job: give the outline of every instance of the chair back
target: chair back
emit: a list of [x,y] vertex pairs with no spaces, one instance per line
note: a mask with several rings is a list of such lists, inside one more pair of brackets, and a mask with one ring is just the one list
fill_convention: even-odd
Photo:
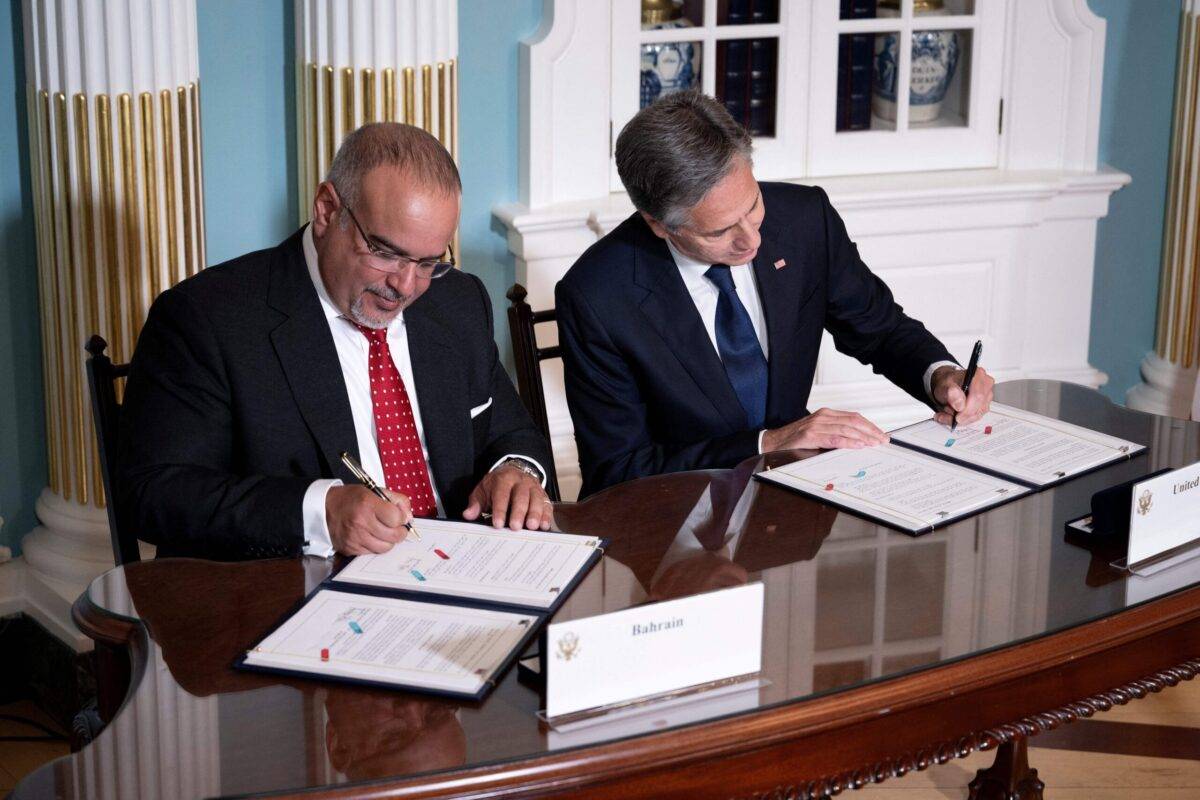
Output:
[[[540,348],[537,343],[535,326],[540,323],[554,322],[556,318],[555,309],[534,311],[526,301],[527,291],[520,283],[513,285],[506,295],[511,304],[508,310],[509,327],[513,346],[519,395],[535,423],[550,443],[550,435],[540,363],[545,359],[561,358],[562,352],[559,346]],[[553,463],[547,465],[546,488],[551,499],[555,501],[561,500],[556,473]]]
[[117,434],[120,410],[115,383],[129,374],[129,364],[114,364],[105,353],[107,343],[100,335],[92,335],[84,347],[89,354],[86,362],[86,372],[88,380],[94,426],[96,432],[101,471],[106,498],[106,506],[115,563],[119,565],[140,561],[138,541],[136,536],[119,528],[116,514],[114,484],[117,473]]

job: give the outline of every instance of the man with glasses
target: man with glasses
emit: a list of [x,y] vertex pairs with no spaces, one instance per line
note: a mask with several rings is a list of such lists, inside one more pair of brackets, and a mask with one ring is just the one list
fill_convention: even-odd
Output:
[[[459,216],[461,186],[455,163],[436,139],[414,126],[382,123],[365,126],[346,138],[313,201],[312,222],[278,246],[203,271],[157,297],[139,339],[122,408],[117,506],[121,524],[157,546],[160,555],[232,559],[308,554],[385,552],[406,536],[406,526],[415,515],[478,518],[490,513],[493,527],[549,529],[552,510],[542,485],[550,454],[500,364],[493,339],[491,303],[479,279],[455,268],[450,243]],[[355,457],[390,499],[383,501],[358,482],[341,459],[344,451]]]

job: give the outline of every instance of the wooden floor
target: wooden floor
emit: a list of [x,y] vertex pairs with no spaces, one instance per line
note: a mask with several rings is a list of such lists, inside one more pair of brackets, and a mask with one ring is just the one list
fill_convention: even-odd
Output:
[[[18,742],[0,741],[0,797],[8,793],[23,776],[45,763],[69,753],[69,745],[65,741]],[[60,733],[65,734],[53,720],[28,700],[0,706],[0,716],[9,715],[32,719]],[[43,732],[36,728],[11,720],[0,718],[0,737],[17,736],[43,736]]]
[[[1115,800],[1135,797],[1139,800],[1177,800],[1200,797],[1200,680],[1195,680],[1031,740],[1030,762],[1046,785],[1045,797],[1055,800]],[[966,786],[977,770],[991,765],[992,753],[982,753],[843,796],[865,800],[938,800],[966,798]],[[0,742],[0,797],[9,791],[21,777],[49,760],[68,754],[66,742]],[[33,718],[55,728],[48,717],[27,701],[0,707],[0,713]],[[0,736],[35,735],[39,732],[15,722],[0,720]]]
[[[1029,761],[1046,787],[1044,794],[1048,800],[1178,800],[1200,798],[1200,680],[1192,680],[1146,698],[1030,739]],[[939,800],[967,798],[966,786],[977,770],[991,765],[994,753],[980,753],[843,796],[867,800]]]

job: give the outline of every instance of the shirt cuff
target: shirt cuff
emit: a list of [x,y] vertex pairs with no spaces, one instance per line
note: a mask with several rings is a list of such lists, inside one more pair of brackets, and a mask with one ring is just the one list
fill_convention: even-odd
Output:
[[326,516],[326,499],[328,490],[332,487],[344,485],[340,479],[319,479],[310,484],[302,500],[302,514],[304,539],[303,554],[327,559],[335,554],[328,528]]
[[517,459],[525,462],[537,469],[541,479],[541,486],[545,489],[546,483],[547,472],[538,461],[530,457],[518,454],[507,454],[496,461],[488,471],[489,473],[495,470],[504,462],[511,459]]
[[766,428],[758,433],[757,442],[757,453],[762,456],[763,453],[763,440],[766,432]]
[[924,374],[923,383],[927,396],[934,404],[938,403],[932,392],[931,382],[934,372],[944,366],[949,366],[957,369],[959,366],[956,362],[950,361],[940,361],[934,363],[928,367]]

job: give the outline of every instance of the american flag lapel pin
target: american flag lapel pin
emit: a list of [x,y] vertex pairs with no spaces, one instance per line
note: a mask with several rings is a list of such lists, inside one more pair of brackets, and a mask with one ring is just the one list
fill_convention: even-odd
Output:
[[786,265],[786,260],[781,258],[774,262],[774,267],[778,270],[783,269]]

